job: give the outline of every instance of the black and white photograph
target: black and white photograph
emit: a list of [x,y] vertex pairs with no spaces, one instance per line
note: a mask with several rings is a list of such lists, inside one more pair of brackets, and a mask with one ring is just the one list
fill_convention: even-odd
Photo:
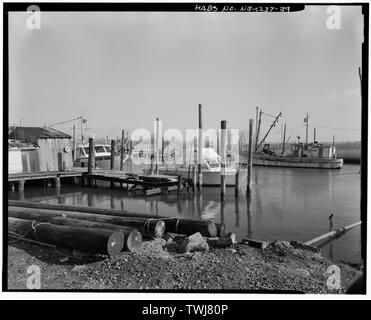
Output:
[[[330,295],[366,294],[368,51],[369,3],[176,3],[95,3],[21,3],[3,2],[3,277],[2,290],[8,292],[52,291],[57,292],[201,293]],[[199,315],[223,315],[228,305],[184,307],[184,313]],[[183,310],[163,309],[150,304],[141,314],[174,316]]]

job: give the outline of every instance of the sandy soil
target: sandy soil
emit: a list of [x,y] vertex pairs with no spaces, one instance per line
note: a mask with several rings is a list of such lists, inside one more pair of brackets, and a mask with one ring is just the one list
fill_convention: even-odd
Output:
[[32,265],[39,266],[41,275],[41,289],[89,289],[98,290],[102,289],[137,290],[155,289],[160,290],[234,290],[293,290],[305,293],[344,293],[346,289],[362,272],[343,264],[337,264],[341,271],[341,288],[337,290],[328,290],[326,282],[330,275],[326,273],[328,267],[333,263],[318,253],[294,248],[285,242],[278,242],[262,250],[239,244],[231,248],[220,249],[210,248],[209,252],[200,252],[184,254],[175,253],[171,248],[171,244],[167,244],[165,240],[161,239],[144,242],[141,248],[135,252],[124,252],[116,257],[92,256],[85,256],[81,253],[65,249],[45,247],[9,238],[8,255],[8,289],[27,289],[27,268]]

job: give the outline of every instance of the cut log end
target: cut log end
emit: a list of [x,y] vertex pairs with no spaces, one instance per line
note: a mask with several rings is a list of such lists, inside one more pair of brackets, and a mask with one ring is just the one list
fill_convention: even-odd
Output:
[[134,229],[134,230],[130,232],[130,234],[126,237],[125,248],[126,250],[133,251],[139,248],[143,240],[142,241],[142,236],[140,232],[139,231]]
[[113,232],[111,236],[109,238],[107,242],[107,251],[108,255],[112,256],[116,256],[117,255],[123,250],[124,246],[124,234],[121,232]]
[[207,229],[210,236],[211,237],[216,237],[218,233],[217,227],[216,226],[214,222],[212,221],[207,221]]
[[163,221],[158,221],[155,227],[155,237],[158,238],[162,238],[165,232],[165,222]]

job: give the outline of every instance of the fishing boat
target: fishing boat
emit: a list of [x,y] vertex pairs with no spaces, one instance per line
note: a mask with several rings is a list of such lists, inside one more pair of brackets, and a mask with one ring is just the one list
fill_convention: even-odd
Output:
[[[220,177],[222,168],[221,165],[221,158],[215,150],[211,147],[206,147],[201,149],[202,155],[202,184],[205,186],[220,186],[221,179]],[[188,164],[174,165],[171,164],[159,167],[159,173],[163,174],[174,175],[181,175],[183,179],[192,178],[192,174],[194,166],[197,173],[197,165],[195,166],[194,161],[194,157],[197,157],[196,152],[193,152],[194,156],[190,160]],[[225,176],[226,186],[235,186],[235,178],[236,170],[233,165],[229,165],[229,166],[225,168]],[[173,152],[174,157],[176,156]]]
[[[335,144],[330,145],[326,145],[316,142],[315,131],[314,132],[314,140],[312,143],[308,143],[308,126],[309,118],[308,113],[303,122],[306,123],[306,142],[304,143],[300,142],[300,137],[298,137],[298,142],[290,144],[291,148],[288,150],[285,149],[286,143],[286,124],[284,128],[284,135],[282,147],[282,151],[278,153],[277,151],[271,149],[269,144],[263,144],[270,131],[275,125],[281,115],[281,113],[277,116],[266,134],[260,143],[258,143],[258,136],[261,116],[262,112],[260,114],[257,131],[256,144],[256,148],[253,154],[253,165],[260,166],[286,167],[303,168],[309,168],[338,169],[343,166],[343,159],[337,157]],[[263,145],[261,149],[259,147]]]
[[253,165],[260,166],[290,167],[301,168],[313,168],[336,169],[342,168],[343,163],[343,159],[336,156],[336,146],[327,146],[314,142],[316,143],[306,144],[301,143],[291,144],[291,152],[283,154],[277,154],[269,148],[269,144],[265,144],[261,151],[253,153]]

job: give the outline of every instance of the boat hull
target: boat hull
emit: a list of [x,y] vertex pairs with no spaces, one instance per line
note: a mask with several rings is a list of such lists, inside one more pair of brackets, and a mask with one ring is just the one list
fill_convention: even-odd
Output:
[[343,165],[343,159],[332,159],[320,158],[292,157],[282,156],[260,155],[253,155],[253,165],[258,166],[288,167],[301,168],[329,169],[340,169]]
[[[221,180],[220,175],[220,171],[203,171],[202,174],[202,185],[205,186],[220,186]],[[174,175],[180,175],[185,179],[189,178],[188,177],[188,169],[186,168],[170,169],[163,168],[159,168],[159,173],[161,174]],[[231,171],[227,171],[229,172],[225,175],[226,186],[231,187],[235,186],[235,170]]]

